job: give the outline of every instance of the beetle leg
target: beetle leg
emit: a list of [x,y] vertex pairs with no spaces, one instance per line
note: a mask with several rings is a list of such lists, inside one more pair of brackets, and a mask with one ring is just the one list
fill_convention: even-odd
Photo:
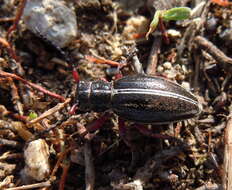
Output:
[[126,127],[125,122],[123,119],[119,118],[118,125],[119,130],[119,134],[122,139],[127,146],[130,147],[130,148],[132,152],[136,151],[138,147],[131,141],[132,137],[130,132],[128,128]]
[[125,126],[125,121],[124,120],[119,118],[118,125],[119,130],[119,134],[122,139],[127,146],[130,147],[131,147],[131,144],[126,137],[127,131],[126,133],[127,130]]
[[99,79],[105,82],[109,82],[106,78],[102,77]]
[[102,116],[92,122],[86,125],[88,126],[84,127],[81,124],[78,128],[78,132],[81,136],[83,138],[86,140],[90,140],[91,139],[96,135],[92,132],[94,132],[101,128],[105,122],[109,117],[109,114],[108,113],[104,113]]
[[126,128],[124,120],[119,118],[119,127],[118,125],[119,129],[119,134],[122,139],[127,146],[131,149],[131,163],[129,167],[129,170],[133,170],[134,166],[136,166],[139,161],[141,157],[140,151],[138,151],[138,148],[136,144],[135,144],[130,141],[130,137],[128,137],[129,133],[127,128]]
[[71,115],[74,115],[76,111],[78,108],[78,103],[77,103],[75,104],[71,107],[71,108],[68,113]]
[[95,120],[91,123],[86,126],[87,131],[90,132],[94,132],[101,128],[106,121],[109,117],[109,112],[108,114],[107,112],[102,115],[102,116]]
[[123,76],[121,72],[118,73],[114,76],[116,80],[122,78]]
[[172,140],[175,139],[175,138],[168,135],[159,134],[155,133],[152,133],[152,131],[148,129],[148,128],[143,125],[139,124],[135,124],[132,126],[139,130],[139,132],[146,136],[154,138],[163,139],[168,139]]
[[78,83],[80,80],[79,74],[78,73],[75,67],[74,67],[72,71],[73,79]]

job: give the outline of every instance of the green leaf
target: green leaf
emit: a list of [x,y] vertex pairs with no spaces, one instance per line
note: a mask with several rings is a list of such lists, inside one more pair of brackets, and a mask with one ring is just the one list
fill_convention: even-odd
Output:
[[38,117],[38,115],[34,112],[30,112],[29,116],[29,120],[32,120]]
[[162,19],[166,21],[171,21],[171,20],[175,21],[188,19],[189,18],[191,13],[191,9],[187,7],[178,7],[174,8],[164,11],[162,15]]
[[157,27],[159,23],[160,19],[161,19],[167,22],[168,21],[173,21],[184,20],[189,18],[191,14],[191,9],[187,7],[177,7],[167,10],[157,10],[154,15],[153,19],[150,25],[149,31],[147,32],[146,36],[147,40],[150,33],[151,34]]
[[146,35],[146,38],[148,38],[149,34],[151,34],[154,30],[155,32],[155,28],[156,29],[159,22],[161,16],[163,12],[162,10],[157,10],[154,15],[152,22],[151,21],[149,30]]

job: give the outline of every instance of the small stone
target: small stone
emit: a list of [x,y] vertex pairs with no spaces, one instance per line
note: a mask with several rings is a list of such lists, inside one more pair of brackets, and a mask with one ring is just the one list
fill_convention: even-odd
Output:
[[181,66],[182,70],[183,73],[187,73],[188,71],[186,67],[186,65],[183,65]]
[[188,82],[182,82],[181,86],[187,90],[190,91],[190,83]]
[[175,29],[171,29],[167,30],[168,37],[169,36],[173,38],[177,38],[182,36],[181,35],[180,31],[174,30]]
[[21,171],[21,175],[23,179],[23,181],[27,181],[27,182],[33,179],[33,180],[40,181],[44,180],[48,176],[50,172],[49,157],[49,149],[47,143],[43,139],[39,139],[37,140],[31,141],[27,146],[24,151],[25,165],[24,169]]
[[164,67],[162,66],[158,66],[157,68],[157,72],[162,73],[164,71]]
[[126,25],[124,28],[123,35],[127,40],[133,40],[137,38],[133,36],[143,34],[148,31],[149,23],[148,19],[146,17],[142,16],[134,16],[136,17],[131,17],[131,18],[127,20]]
[[216,31],[218,22],[218,19],[214,17],[209,18],[206,22],[206,30],[208,31],[212,31],[210,32],[215,31]]
[[177,74],[176,70],[172,69],[170,70],[166,70],[164,71],[164,75],[167,76],[168,79],[175,79],[175,78]]
[[176,80],[183,81],[185,79],[185,75],[181,74],[178,73],[176,76]]
[[170,70],[172,68],[172,64],[169,62],[165,62],[164,64],[163,62],[163,67],[166,69]]
[[66,6],[63,1],[51,0],[31,0],[27,1],[22,18],[27,28],[40,37],[41,37],[50,42],[57,47],[62,48],[68,45],[72,40],[76,38],[77,34],[77,29],[76,16],[74,12]]
[[231,41],[232,39],[232,29],[230,28],[231,29],[226,29],[222,32],[219,34],[219,37],[224,40],[228,42],[227,43]]

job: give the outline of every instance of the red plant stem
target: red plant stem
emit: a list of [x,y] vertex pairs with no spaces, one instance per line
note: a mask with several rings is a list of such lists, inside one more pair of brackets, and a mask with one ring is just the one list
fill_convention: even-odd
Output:
[[78,109],[78,104],[77,103],[73,105],[69,111],[69,113],[70,115],[74,115],[75,114],[77,109]]
[[64,151],[59,153],[57,162],[56,163],[54,167],[52,173],[51,171],[50,179],[53,179],[55,175],[58,170],[58,169],[60,166],[61,162],[65,159],[66,155],[70,152],[71,149],[69,148],[65,150]]
[[13,113],[14,112],[9,112],[9,115],[14,118],[21,121],[26,122],[28,121],[28,117],[26,116],[21,115]]
[[133,39],[139,39],[147,37],[146,36],[146,32],[142,32],[144,33],[137,33],[133,34]]
[[65,186],[66,178],[67,180],[68,171],[70,167],[70,164],[68,163],[64,163],[66,164],[62,164],[62,168],[63,170],[59,185],[59,190],[64,190]]
[[166,44],[170,44],[170,41],[167,33],[165,27],[164,23],[162,18],[160,18],[159,23],[159,28],[163,36],[164,40]]
[[97,58],[90,56],[86,55],[88,56],[85,56],[85,57],[88,61],[97,63],[98,64],[107,64],[111,66],[120,67],[126,66],[124,65],[126,64],[122,64],[111,60],[101,58]]
[[2,71],[0,71],[0,76],[5,77],[10,77],[12,78],[20,81],[23,82],[23,83],[28,85],[35,89],[39,90],[39,91],[43,92],[43,93],[55,98],[58,99],[63,102],[65,101],[65,98],[62,96],[52,92],[44,88],[39,85],[35,84],[24,79],[19,76],[18,76],[15,74],[10,73]]
[[21,0],[21,2],[19,6],[19,8],[16,14],[13,25],[8,29],[7,34],[7,39],[9,39],[9,37],[10,33],[16,29],[21,17],[23,13],[24,8],[26,4],[27,0]]
[[226,6],[232,5],[232,3],[227,0],[210,0],[213,2],[221,6],[227,7]]

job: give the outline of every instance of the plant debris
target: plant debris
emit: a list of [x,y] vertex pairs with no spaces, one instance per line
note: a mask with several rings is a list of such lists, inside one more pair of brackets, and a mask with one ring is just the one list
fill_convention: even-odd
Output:
[[[214,0],[207,1],[189,0],[146,0],[142,1],[100,0],[57,1],[53,0],[34,1],[25,0],[2,0],[0,4],[0,162],[0,189],[16,190],[23,189],[66,189],[107,190],[111,189],[130,190],[170,189],[179,190],[230,189],[232,176],[230,160],[232,150],[230,146],[232,107],[231,44],[231,5],[230,1]],[[88,112],[71,115],[69,110],[75,110],[77,85],[72,76],[77,70],[80,80],[91,80],[102,79],[112,81],[121,75],[131,75],[139,73],[162,76],[176,82],[192,91],[202,105],[202,113],[195,119],[163,125],[148,124],[143,126],[129,121],[123,121],[126,128],[125,135],[119,132],[119,118],[111,112],[103,113]],[[174,8],[175,7],[189,7],[192,11],[187,19],[162,23],[146,40],[146,34],[155,12]],[[32,7],[35,12],[34,2],[43,5],[39,17],[34,18],[31,13]],[[37,19],[46,18],[51,22],[44,21],[38,24]],[[146,135],[140,134],[142,130],[150,133]],[[29,17],[33,17],[35,22],[31,24]],[[62,32],[62,38],[58,37],[57,33]],[[95,130],[91,130],[91,126],[95,126]]]

